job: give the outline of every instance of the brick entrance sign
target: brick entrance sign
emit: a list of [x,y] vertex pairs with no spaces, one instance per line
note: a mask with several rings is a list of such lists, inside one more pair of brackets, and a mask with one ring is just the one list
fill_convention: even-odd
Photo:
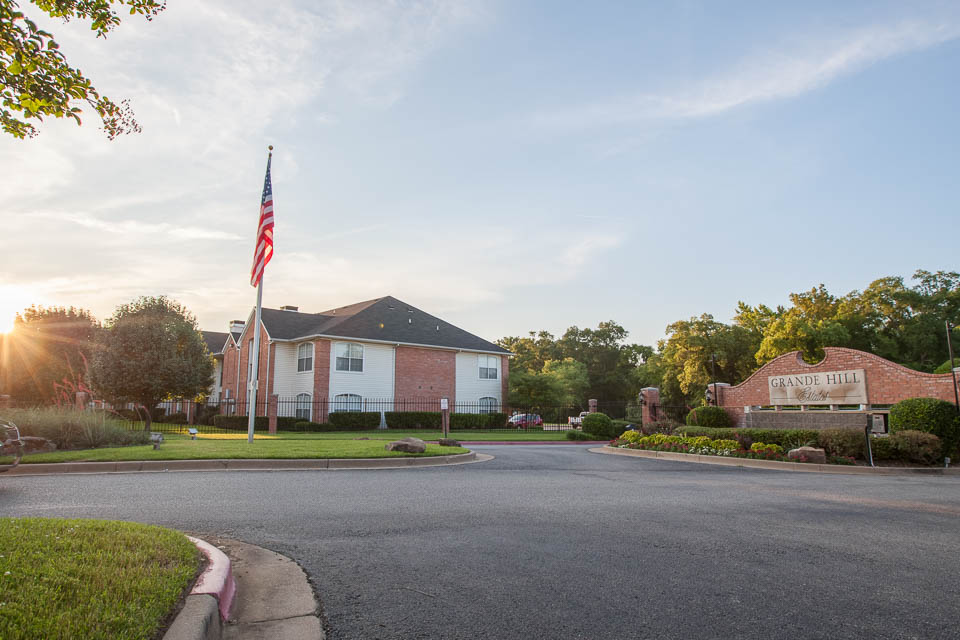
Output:
[[[779,428],[828,428],[838,426],[858,426],[866,423],[866,414],[874,411],[877,405],[887,407],[909,397],[931,397],[954,402],[953,374],[932,374],[915,371],[866,352],[846,348],[824,347],[825,358],[815,365],[804,362],[799,351],[779,356],[762,367],[743,383],[735,386],[718,386],[718,403],[729,415],[734,425],[744,427]],[[784,407],[799,407],[799,411],[784,411]]]

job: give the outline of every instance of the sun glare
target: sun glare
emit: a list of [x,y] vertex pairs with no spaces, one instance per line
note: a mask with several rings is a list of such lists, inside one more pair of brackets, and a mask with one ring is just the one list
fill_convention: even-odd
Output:
[[30,293],[19,287],[11,285],[0,285],[0,334],[4,334],[9,332],[13,329],[15,317],[18,312],[21,312],[33,303],[39,303],[39,301],[31,300]]

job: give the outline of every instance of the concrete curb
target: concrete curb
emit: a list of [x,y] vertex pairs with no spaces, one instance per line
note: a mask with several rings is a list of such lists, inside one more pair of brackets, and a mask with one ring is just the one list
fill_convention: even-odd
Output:
[[231,561],[225,554],[214,546],[201,539],[187,536],[207,558],[207,566],[188,595],[184,605],[164,635],[162,640],[220,640],[223,630],[223,621],[228,619],[236,590],[236,584],[233,577]]
[[229,459],[105,462],[41,463],[21,465],[7,472],[6,476],[29,476],[55,474],[94,473],[125,473],[148,472],[258,470],[326,470],[349,469],[384,469],[452,465],[476,461],[476,453],[471,451],[467,453],[443,456],[358,459]]
[[785,471],[824,473],[843,475],[960,475],[960,468],[928,468],[868,467],[788,462],[702,455],[632,449],[622,449],[613,447],[589,448],[590,453],[618,455],[692,463],[748,468],[771,469]]

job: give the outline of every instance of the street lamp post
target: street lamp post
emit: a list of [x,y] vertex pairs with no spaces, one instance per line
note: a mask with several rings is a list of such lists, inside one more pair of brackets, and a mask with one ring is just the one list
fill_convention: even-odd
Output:
[[955,396],[955,405],[958,415],[960,415],[960,392],[958,392],[958,386],[957,375],[955,369],[954,357],[952,349],[951,333],[955,327],[947,320],[945,322],[947,338],[948,349],[950,360],[950,368],[953,381]]

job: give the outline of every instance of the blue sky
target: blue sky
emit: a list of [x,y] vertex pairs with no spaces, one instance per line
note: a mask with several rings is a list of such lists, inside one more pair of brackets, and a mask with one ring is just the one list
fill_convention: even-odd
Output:
[[316,311],[390,294],[487,338],[617,320],[641,343],[653,344],[669,322],[706,312],[728,321],[738,300],[775,305],[821,282],[840,295],[887,274],[909,276],[918,268],[956,270],[960,32],[960,8],[949,2],[752,3],[415,2],[208,1],[198,4],[176,0],[152,23],[131,19],[105,40],[95,40],[81,24],[48,23],[66,53],[111,98],[130,98],[144,133],[108,143],[89,114],[83,128],[64,122],[47,122],[34,140],[0,139],[8,228],[0,276],[0,322],[31,302],[83,306],[102,318],[136,295],[172,295],[194,311],[205,329],[223,329],[230,318],[245,317],[255,297],[248,278],[267,144],[275,144],[276,254],[265,275],[265,304]]

